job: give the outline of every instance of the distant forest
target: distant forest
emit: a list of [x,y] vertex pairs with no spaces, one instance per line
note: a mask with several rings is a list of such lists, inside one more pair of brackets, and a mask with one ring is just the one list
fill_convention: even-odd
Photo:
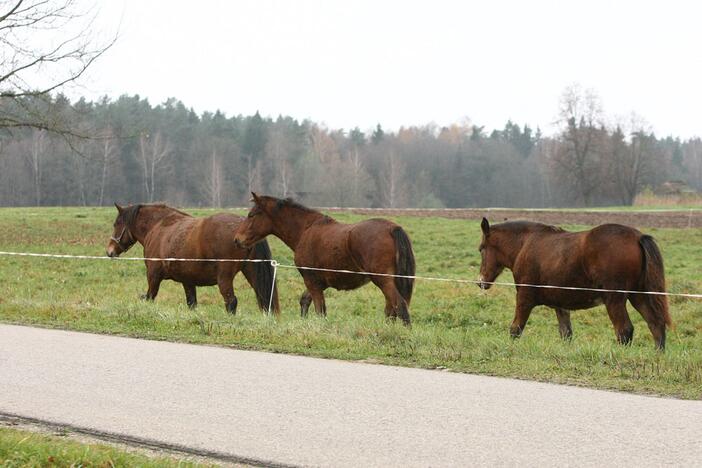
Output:
[[235,116],[206,112],[199,115],[174,98],[155,106],[139,96],[122,96],[114,100],[69,102],[63,95],[54,95],[45,102],[55,117],[68,122],[72,134],[62,134],[34,128],[4,128],[0,136],[0,206],[100,205],[160,201],[183,207],[247,206],[250,191],[297,199],[312,206],[381,207],[553,207],[631,204],[641,191],[654,190],[670,180],[697,192],[702,189],[702,141],[698,138],[684,140],[671,136],[657,137],[635,116],[620,125],[605,125],[597,97],[574,88],[565,90],[560,105],[560,131],[545,137],[538,129],[508,121],[502,129],[490,131],[470,122],[443,127],[432,125],[402,128],[396,132],[385,131],[379,123],[374,129],[337,130],[309,121],[298,121],[291,117]]

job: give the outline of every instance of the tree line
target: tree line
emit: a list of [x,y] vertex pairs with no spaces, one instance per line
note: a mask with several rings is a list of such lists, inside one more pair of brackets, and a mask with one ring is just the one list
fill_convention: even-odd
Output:
[[548,207],[632,204],[640,191],[676,180],[695,190],[702,190],[702,141],[698,138],[657,137],[643,119],[635,115],[608,125],[597,95],[574,86],[565,90],[560,101],[558,133],[545,137],[540,130],[508,121],[502,129],[491,131],[469,122],[442,127],[431,124],[385,131],[379,123],[374,129],[329,129],[323,125],[286,116],[264,117],[259,114],[227,116],[220,112],[198,114],[173,98],[155,106],[138,95],[88,102],[84,98],[72,103],[64,95],[16,98],[10,101],[0,99],[0,111],[20,115],[23,108],[35,110],[46,107],[48,113],[72,129],[71,136],[37,127],[6,128],[0,135],[0,206],[108,205],[115,201],[122,203],[163,201],[180,206],[226,207],[247,205],[250,191],[297,199],[313,206],[400,207]]

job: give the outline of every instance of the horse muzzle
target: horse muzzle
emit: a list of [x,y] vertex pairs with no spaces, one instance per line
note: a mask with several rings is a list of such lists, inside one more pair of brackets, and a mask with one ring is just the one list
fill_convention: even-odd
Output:
[[478,280],[478,286],[483,290],[488,290],[492,286],[492,282],[489,282],[485,281],[484,277],[481,275]]
[[106,250],[106,255],[111,258],[115,258],[120,256],[122,252],[118,249],[116,248],[112,245],[108,245],[107,249]]
[[246,249],[250,248],[253,243],[249,242],[248,243],[246,239],[243,239],[237,236],[235,236],[233,242],[235,246],[235,247],[239,248]]

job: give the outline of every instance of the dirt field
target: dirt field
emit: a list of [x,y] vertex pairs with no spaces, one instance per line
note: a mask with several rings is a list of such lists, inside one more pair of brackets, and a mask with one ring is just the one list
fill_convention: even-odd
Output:
[[478,220],[485,216],[492,222],[501,222],[507,220],[523,219],[558,225],[565,224],[599,225],[605,223],[616,223],[639,227],[694,228],[702,228],[702,211],[698,210],[664,211],[625,211],[620,212],[606,211],[577,211],[543,210],[480,209],[364,209],[325,208],[324,211],[349,211],[357,214],[385,216],[429,216],[456,219],[473,219]]

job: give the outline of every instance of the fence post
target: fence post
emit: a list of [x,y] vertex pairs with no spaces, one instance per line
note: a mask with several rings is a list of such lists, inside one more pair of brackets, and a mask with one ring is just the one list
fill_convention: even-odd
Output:
[[271,260],[271,265],[273,268],[273,278],[271,291],[269,301],[268,314],[272,314],[272,305],[274,297],[276,286],[276,279],[278,262],[275,260]]

